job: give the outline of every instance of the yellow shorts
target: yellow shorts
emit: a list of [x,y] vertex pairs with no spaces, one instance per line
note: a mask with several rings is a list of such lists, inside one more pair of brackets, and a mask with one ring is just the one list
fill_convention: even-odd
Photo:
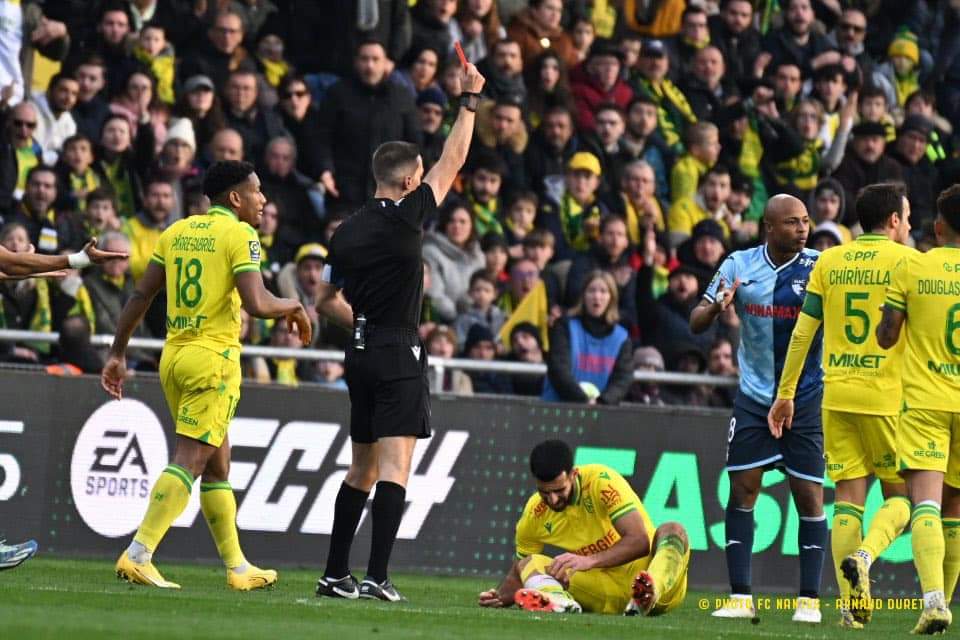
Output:
[[[568,591],[586,612],[621,615],[632,598],[634,577],[647,568],[653,556],[649,555],[624,565],[610,568],[578,572],[572,576]],[[669,592],[660,595],[658,602],[649,615],[662,615],[680,606],[685,598],[687,587],[687,573],[691,551],[688,549],[684,557],[684,564],[681,577]],[[553,559],[548,556],[536,554],[531,556],[521,576],[522,582],[535,572],[545,573]]]
[[945,474],[944,482],[952,486],[960,489],[960,413],[926,409],[909,408],[901,412],[897,438],[897,445],[900,470],[923,470],[938,471]]
[[823,408],[822,412],[826,468],[828,475],[834,482],[864,477],[872,474],[881,480],[889,482],[902,482],[897,473],[896,452],[898,415],[883,416],[853,413]]
[[228,358],[213,350],[198,346],[174,346],[166,345],[162,353],[159,370],[162,388],[171,413],[175,422],[177,434],[219,447],[226,437],[229,424],[235,412],[240,396],[241,370],[239,362]]

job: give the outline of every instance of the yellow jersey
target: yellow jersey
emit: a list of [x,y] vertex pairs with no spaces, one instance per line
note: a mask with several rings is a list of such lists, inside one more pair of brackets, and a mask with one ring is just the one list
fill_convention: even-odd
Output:
[[705,209],[703,201],[697,193],[693,196],[685,196],[674,202],[669,209],[667,225],[669,231],[673,233],[684,233],[691,236],[694,225],[707,219],[714,219],[719,223],[723,231],[725,239],[729,239],[730,233],[729,227],[724,219],[718,219]]
[[905,328],[907,345],[903,375],[903,403],[910,408],[956,412],[960,412],[957,400],[960,396],[960,247],[941,247],[922,253],[915,252],[903,259],[895,268],[886,294],[885,305],[906,314]]
[[[901,405],[901,375],[905,340],[900,340],[891,350],[883,351],[877,343],[875,332],[893,268],[902,258],[917,252],[880,234],[864,234],[849,244],[831,248],[821,254],[810,275],[802,312],[823,324],[823,355],[824,383],[823,408],[860,414],[879,415],[897,415]],[[794,371],[797,360],[789,359],[781,378],[781,397],[791,397],[800,370]]]
[[609,467],[599,464],[592,464],[575,467],[574,489],[570,501],[562,512],[552,511],[538,493],[530,497],[516,526],[516,555],[518,559],[541,552],[546,544],[581,555],[592,555],[608,549],[621,539],[614,526],[616,520],[637,510],[643,519],[649,540],[652,544],[655,528],[636,493],[621,475]]
[[126,220],[122,228],[130,241],[130,258],[129,262],[131,274],[135,282],[138,282],[143,275],[163,231],[159,227],[149,226],[136,216]]
[[261,251],[257,232],[250,225],[239,221],[234,213],[226,207],[214,206],[204,215],[194,216],[175,222],[161,236],[150,260],[165,268],[167,300],[166,326],[167,330],[166,343],[173,345],[194,345],[211,349],[230,359],[239,360],[241,323],[240,316],[241,299],[235,287],[234,276],[240,273],[260,270]]

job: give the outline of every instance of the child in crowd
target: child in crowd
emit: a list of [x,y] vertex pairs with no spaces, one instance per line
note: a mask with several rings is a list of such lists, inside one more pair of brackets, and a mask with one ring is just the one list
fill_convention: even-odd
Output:
[[141,29],[138,43],[134,46],[133,55],[150,70],[156,79],[156,97],[165,104],[172,105],[175,100],[174,87],[175,65],[175,53],[172,44],[168,42],[164,28],[160,24],[148,22]]
[[861,121],[879,123],[884,126],[886,133],[886,141],[891,144],[896,138],[896,124],[888,109],[886,93],[879,87],[868,85],[861,92],[859,98],[859,115]]
[[92,167],[94,160],[92,141],[83,134],[75,134],[65,140],[62,153],[58,162],[56,169],[59,184],[58,189],[60,200],[57,207],[82,213],[87,205],[87,194],[101,187],[101,178]]
[[471,301],[471,306],[457,317],[455,325],[458,342],[464,343],[471,327],[477,323],[488,328],[492,334],[497,335],[505,320],[505,313],[494,304],[498,294],[497,284],[484,269],[474,272],[471,277],[468,295]]
[[671,202],[675,203],[685,197],[694,197],[701,179],[717,162],[721,148],[719,140],[719,130],[715,124],[708,122],[699,122],[688,127],[685,140],[688,151],[678,159],[671,171],[670,181],[671,197]]
[[539,203],[538,197],[531,191],[521,191],[514,196],[507,208],[507,214],[504,224],[504,236],[507,242],[510,258],[518,258],[523,255],[523,242],[527,235],[533,231]]

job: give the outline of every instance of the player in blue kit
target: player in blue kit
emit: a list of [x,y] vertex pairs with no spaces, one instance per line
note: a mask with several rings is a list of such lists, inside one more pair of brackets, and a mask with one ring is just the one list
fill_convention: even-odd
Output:
[[820,331],[816,336],[804,364],[796,394],[796,415],[789,430],[773,433],[768,426],[767,413],[774,400],[792,332],[803,303],[807,281],[819,254],[805,247],[810,227],[809,215],[800,199],[782,194],[770,198],[764,212],[766,243],[754,248],[734,252],[725,259],[689,320],[693,332],[703,332],[732,302],[741,321],[741,338],[738,353],[741,376],[729,429],[726,467],[730,481],[730,493],[726,510],[726,555],[732,594],[728,605],[712,613],[715,617],[752,618],[755,614],[751,592],[751,559],[754,530],[753,509],[765,470],[778,468],[786,473],[800,517],[798,536],[801,582],[794,622],[821,622],[818,596],[827,536],[822,487],[824,468],[821,417],[822,376]]

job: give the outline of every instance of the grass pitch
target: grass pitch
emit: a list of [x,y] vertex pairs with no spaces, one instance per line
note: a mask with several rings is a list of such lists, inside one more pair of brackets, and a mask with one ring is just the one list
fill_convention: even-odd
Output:
[[[317,570],[280,570],[280,584],[265,592],[235,593],[225,587],[225,576],[221,567],[190,565],[159,565],[167,578],[183,584],[182,591],[166,591],[126,585],[113,577],[113,560],[91,561],[40,557],[0,576],[0,638],[5,640],[60,639],[82,640],[195,638],[205,640],[233,638],[295,639],[412,638],[526,639],[599,638],[837,638],[849,634],[836,626],[837,614],[825,600],[824,624],[814,627],[790,622],[792,611],[780,607],[772,595],[769,610],[760,611],[761,623],[754,625],[748,620],[716,620],[708,616],[719,593],[690,592],[682,608],[665,616],[651,619],[593,615],[537,615],[517,610],[500,611],[479,609],[475,604],[477,592],[492,586],[486,580],[398,575],[393,580],[411,602],[403,604],[317,599],[313,594]],[[889,601],[859,638],[906,637],[920,613]],[[825,567],[824,581],[830,579],[829,567]]]

